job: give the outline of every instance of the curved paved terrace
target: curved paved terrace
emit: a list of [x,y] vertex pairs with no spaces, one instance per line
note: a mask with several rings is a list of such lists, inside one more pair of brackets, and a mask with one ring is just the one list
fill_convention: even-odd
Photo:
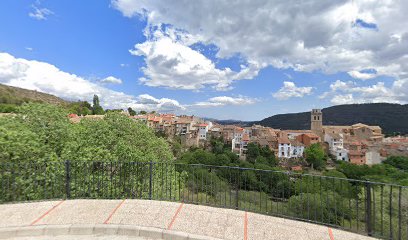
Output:
[[324,239],[333,240],[374,239],[365,236],[334,229],[319,225],[258,214],[243,211],[210,207],[180,203],[144,200],[61,200],[54,201],[6,204],[0,206],[0,239],[58,239],[187,239],[267,239],[320,240]]

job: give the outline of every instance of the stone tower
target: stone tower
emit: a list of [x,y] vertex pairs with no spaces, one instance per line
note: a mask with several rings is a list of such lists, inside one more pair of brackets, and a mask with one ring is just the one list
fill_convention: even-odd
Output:
[[323,133],[322,122],[322,114],[321,109],[312,109],[311,114],[311,130],[317,135],[322,138]]

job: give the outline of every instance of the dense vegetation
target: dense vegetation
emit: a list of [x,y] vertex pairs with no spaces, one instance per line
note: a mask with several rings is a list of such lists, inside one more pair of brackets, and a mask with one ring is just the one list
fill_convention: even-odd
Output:
[[68,113],[65,109],[52,105],[31,103],[25,104],[18,108],[18,115],[0,118],[0,162],[7,162],[70,160],[103,160],[126,161],[149,161],[153,159],[163,161],[172,160],[172,155],[169,146],[163,138],[157,138],[152,130],[142,123],[136,122],[121,114],[113,112],[107,114],[103,120],[97,120],[83,119],[79,124],[72,124],[67,117]]
[[[408,105],[393,104],[385,103],[374,103],[370,104],[354,104],[334,106],[322,109],[323,115],[323,125],[351,125],[357,123],[362,123],[372,125],[379,125],[383,130],[383,132],[391,135],[400,133],[403,134],[408,134]],[[301,113],[281,114],[272,116],[255,123],[265,126],[281,129],[310,129],[310,112],[303,112]]]
[[[236,154],[231,152],[231,145],[225,144],[222,139],[212,138],[206,148],[194,148],[184,151],[177,138],[173,140],[172,149],[163,138],[158,137],[145,125],[114,111],[108,112],[102,120],[83,119],[80,123],[72,124],[67,117],[69,110],[53,105],[31,103],[22,105],[17,108],[18,115],[0,117],[0,201],[30,200],[67,197],[66,185],[69,180],[70,196],[76,198],[145,198],[173,200],[230,207],[265,213],[282,215],[322,222],[361,231],[365,229],[366,220],[365,215],[367,185],[363,180],[393,183],[408,185],[408,159],[401,157],[390,157],[382,164],[370,167],[353,165],[341,162],[337,164],[337,170],[324,170],[326,156],[318,144],[311,146],[305,150],[307,164],[322,175],[304,175],[288,172],[280,168],[273,152],[268,147],[262,147],[252,143],[248,145],[247,161],[241,161]],[[374,227],[377,234],[381,226],[388,230],[391,224],[380,220],[391,219],[392,226],[397,226],[398,222],[397,216],[390,213],[398,211],[398,193],[402,197],[404,215],[408,209],[408,194],[404,188],[376,185],[372,185],[373,212],[382,213],[374,216],[375,222]],[[99,105],[96,98],[93,105]],[[358,181],[350,181],[346,178],[352,178]],[[177,159],[173,165],[173,155]],[[407,224],[406,217],[402,223]]]

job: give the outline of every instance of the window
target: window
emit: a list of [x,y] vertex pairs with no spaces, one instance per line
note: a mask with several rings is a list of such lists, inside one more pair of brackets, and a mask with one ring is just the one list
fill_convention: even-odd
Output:
[[281,155],[284,156],[285,155],[284,152],[281,152]]
[[[342,156],[342,153],[339,153],[339,156]],[[343,160],[344,160],[344,159],[343,158]]]

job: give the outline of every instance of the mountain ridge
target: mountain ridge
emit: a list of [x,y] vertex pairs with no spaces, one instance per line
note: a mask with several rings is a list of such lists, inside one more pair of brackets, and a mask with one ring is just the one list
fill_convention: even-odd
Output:
[[[369,125],[377,125],[381,127],[384,133],[389,134],[397,133],[408,134],[408,104],[403,105],[390,103],[367,103],[363,104],[352,104],[338,105],[325,108],[322,109],[323,117],[323,125],[350,125],[358,123],[361,123]],[[278,114],[253,123],[268,127],[276,128],[284,130],[291,129],[310,129],[310,112],[299,112],[301,113]]]

